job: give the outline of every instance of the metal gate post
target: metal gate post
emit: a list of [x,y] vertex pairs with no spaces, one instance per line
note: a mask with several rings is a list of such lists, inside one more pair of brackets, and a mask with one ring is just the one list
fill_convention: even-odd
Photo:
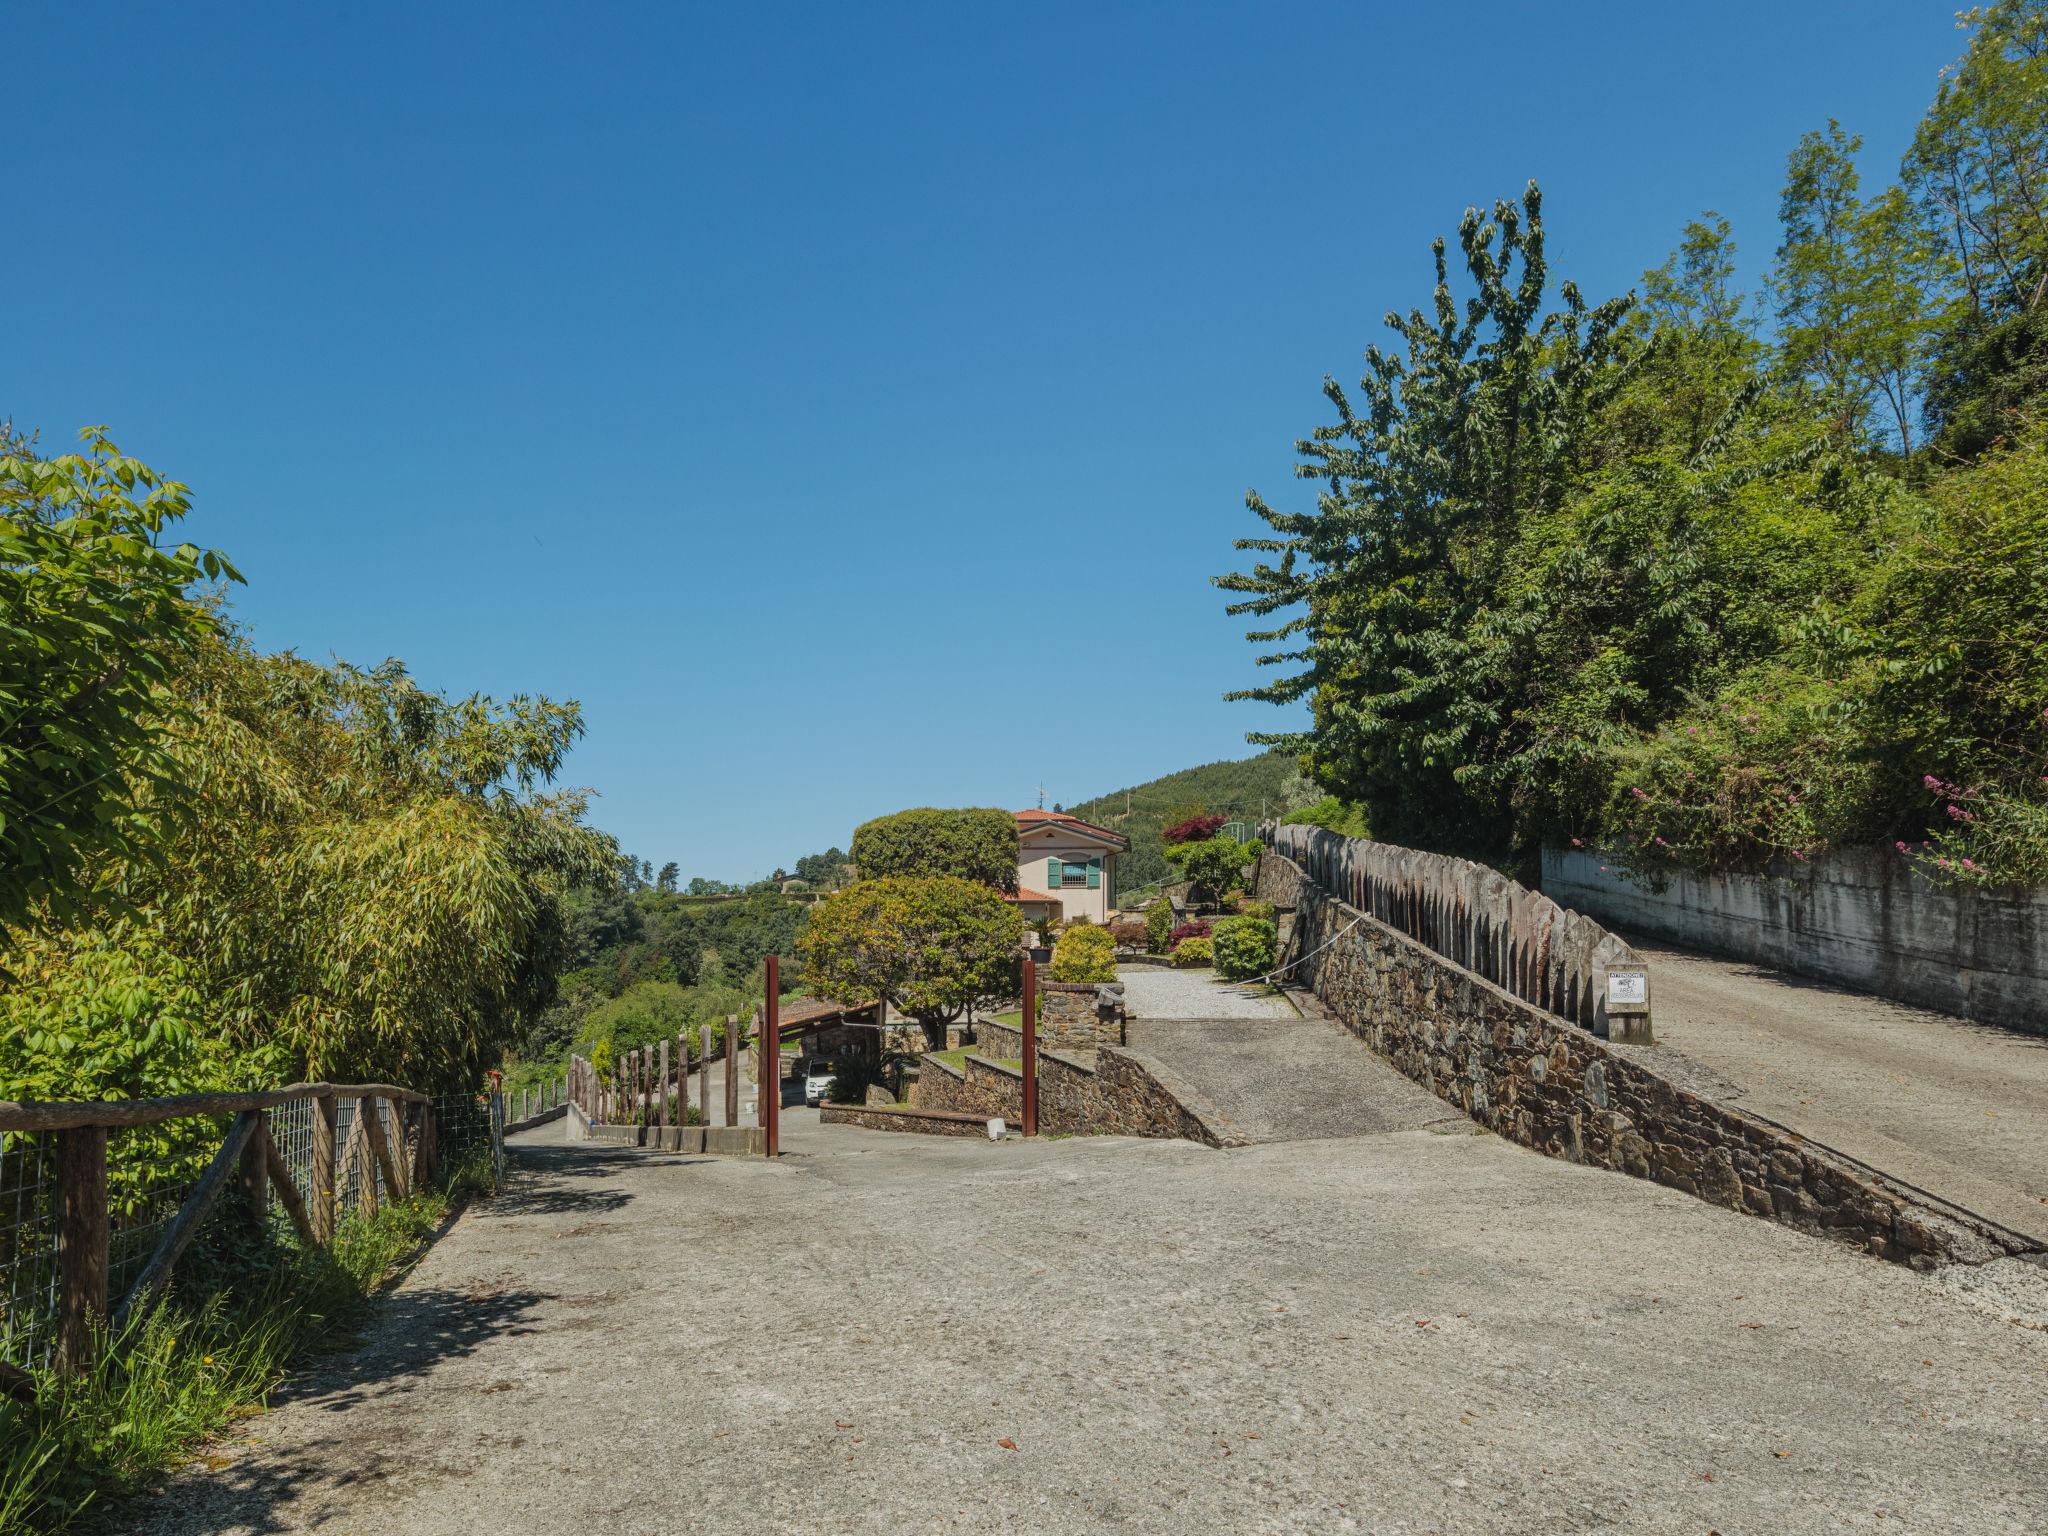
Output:
[[1036,1137],[1038,1125],[1038,1081],[1036,1060],[1037,984],[1035,961],[1028,954],[1023,958],[1022,1019],[1023,1136]]
[[781,1089],[779,1022],[779,956],[770,953],[765,959],[765,1015],[762,1036],[762,1059],[760,1093],[761,1117],[764,1128],[765,1155],[772,1160],[779,1155],[779,1127]]

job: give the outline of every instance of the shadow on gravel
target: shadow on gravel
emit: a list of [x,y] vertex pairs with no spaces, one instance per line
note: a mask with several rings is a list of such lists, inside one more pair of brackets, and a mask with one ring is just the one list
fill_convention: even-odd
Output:
[[[415,1379],[443,1360],[469,1355],[494,1338],[539,1330],[538,1307],[558,1297],[534,1290],[480,1285],[468,1289],[428,1288],[395,1292],[382,1299],[359,1346],[315,1357],[272,1396],[271,1408],[295,1401],[335,1416],[333,1429],[286,1448],[265,1445],[242,1461],[243,1448],[231,1439],[202,1449],[198,1458],[208,1469],[206,1480],[179,1479],[168,1498],[140,1497],[106,1510],[90,1528],[100,1536],[131,1532],[173,1536],[224,1531],[268,1533],[302,1529],[307,1510],[324,1511],[323,1524],[344,1532],[350,1507],[375,1497],[377,1488],[429,1469],[421,1458],[422,1443],[432,1447],[434,1437],[421,1435],[414,1415],[432,1410],[407,1404]],[[506,1446],[519,1439],[516,1414],[506,1413]],[[293,1507],[292,1525],[280,1524],[279,1506]],[[348,1412],[368,1404],[381,1406],[368,1416]],[[516,1382],[484,1389],[511,1392]],[[249,1431],[261,1441],[261,1419]]]

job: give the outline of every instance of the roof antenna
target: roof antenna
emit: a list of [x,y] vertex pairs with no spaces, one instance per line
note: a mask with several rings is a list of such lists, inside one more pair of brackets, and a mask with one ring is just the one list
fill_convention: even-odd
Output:
[[1038,809],[1043,811],[1045,804],[1045,787],[1041,781],[1038,787]]

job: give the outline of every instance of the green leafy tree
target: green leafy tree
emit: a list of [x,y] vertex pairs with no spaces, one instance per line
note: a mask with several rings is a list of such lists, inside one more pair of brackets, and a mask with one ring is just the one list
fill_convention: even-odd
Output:
[[807,982],[818,991],[854,1003],[880,997],[921,1024],[931,1049],[944,1049],[947,1027],[977,1002],[1014,995],[1019,982],[1022,922],[1016,906],[982,882],[948,876],[929,878],[892,877],[860,881],[820,901],[812,910],[799,950]]
[[1300,476],[1321,482],[1313,511],[1280,512],[1253,493],[1247,503],[1273,536],[1240,540],[1237,548],[1280,557],[1217,581],[1242,597],[1228,611],[1282,621],[1249,637],[1257,645],[1278,645],[1259,664],[1298,669],[1228,697],[1313,705],[1312,730],[1255,734],[1250,738],[1305,752],[1315,776],[1342,799],[1368,804],[1378,831],[1397,840],[1491,851],[1509,842],[1507,807],[1463,782],[1462,770],[1493,755],[1506,724],[1513,682],[1491,676],[1479,620],[1508,569],[1521,517],[1554,511],[1568,498],[1593,437],[1591,422],[1624,385],[1644,346],[1624,325],[1629,299],[1589,306],[1570,282],[1560,285],[1561,309],[1544,311],[1547,272],[1539,192],[1532,183],[1520,203],[1497,202],[1491,220],[1468,210],[1458,240],[1473,293],[1461,302],[1453,291],[1443,240],[1434,244],[1436,283],[1431,307],[1386,317],[1406,350],[1398,355],[1368,348],[1360,407],[1332,380],[1324,388],[1339,418],[1298,444]]
[[671,895],[677,891],[680,874],[678,863],[671,861],[664,864],[656,878],[655,887],[658,892]]
[[1214,901],[1226,890],[1234,888],[1242,881],[1259,854],[1261,845],[1255,840],[1242,841],[1226,836],[1218,836],[1206,840],[1173,845],[1166,850],[1168,859],[1177,866],[1182,877],[1190,882],[1198,899]]
[[189,507],[187,487],[120,453],[101,427],[84,432],[85,452],[41,459],[10,428],[0,430],[0,723],[0,925],[25,922],[38,906],[60,921],[86,913],[100,884],[94,872],[106,860],[139,862],[155,856],[170,817],[192,810],[193,779],[171,752],[171,729],[181,706],[173,685],[180,664],[217,625],[212,613],[192,599],[193,585],[207,578],[242,579],[219,553],[165,540]]
[[874,819],[856,829],[852,844],[853,859],[862,880],[903,876],[955,877],[975,881],[1003,892],[1016,892],[1018,869],[1018,834],[1014,815],[999,809],[947,809],[919,808]]
[[1963,13],[1972,35],[1963,57],[1948,70],[1903,162],[1903,180],[1930,238],[1943,249],[1952,278],[1946,315],[1926,371],[1926,414],[1949,453],[1975,455],[2006,435],[2048,394],[2048,145],[2048,5],[2041,0],[2004,0]]
[[1857,349],[1856,322],[1859,297],[1858,237],[1862,216],[1856,158],[1863,141],[1831,118],[1824,130],[1805,133],[1790,157],[1779,209],[1783,235],[1773,279],[1780,353],[1787,369],[1814,379],[1841,442],[1855,439],[1868,408],[1868,393]]

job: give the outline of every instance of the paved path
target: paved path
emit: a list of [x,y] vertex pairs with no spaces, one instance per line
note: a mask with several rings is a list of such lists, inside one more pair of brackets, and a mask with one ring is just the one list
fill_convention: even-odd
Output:
[[1478,1532],[2039,1533],[2048,1478],[2048,1333],[2005,1323],[1919,1276],[1643,1182],[1544,1159],[1496,1138],[1399,1133],[1350,1141],[1214,1152],[1188,1143],[1089,1138],[1002,1144],[852,1131],[794,1111],[780,1163],[568,1148],[551,1137],[512,1149],[509,1193],[466,1214],[389,1301],[356,1352],[327,1359],[152,1501],[111,1513],[109,1528],[152,1536],[319,1532],[341,1536],[484,1536],[563,1531],[643,1536],[690,1532]]
[[1172,1068],[1227,1118],[1233,1128],[1252,1142],[1322,1139],[1428,1128],[1468,1135],[1475,1129],[1467,1117],[1403,1075],[1338,1026],[1318,1018],[1303,1018],[1283,994],[1216,981],[1207,971],[1179,972],[1130,968],[1121,973],[1130,1015],[1126,1043]]
[[2048,1241],[2048,1039],[1981,1025],[1804,980],[1760,966],[1637,942],[1652,968],[1655,1030],[1661,1047],[1676,1047],[1727,1081],[1727,1095],[1743,1105],[2009,1227]]

